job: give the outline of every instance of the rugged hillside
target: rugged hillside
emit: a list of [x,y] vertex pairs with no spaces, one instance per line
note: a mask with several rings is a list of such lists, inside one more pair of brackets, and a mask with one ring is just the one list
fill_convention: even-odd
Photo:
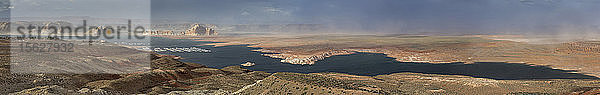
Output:
[[257,71],[252,71],[244,69],[238,66],[233,66],[220,69],[208,68],[202,65],[191,63],[186,63],[178,61],[170,57],[157,57],[154,55],[152,65],[154,69],[151,71],[131,74],[113,75],[109,74],[103,75],[50,75],[46,74],[30,75],[22,75],[8,74],[3,77],[5,80],[1,86],[7,90],[1,93],[24,94],[110,94],[164,94],[173,91],[202,90],[222,90],[230,92],[236,91],[244,86],[251,84],[270,75],[269,73]]
[[446,95],[450,94],[459,95],[472,95],[476,94],[483,95],[522,94],[569,94],[592,93],[598,93],[600,90],[600,81],[596,80],[497,80],[481,78],[476,78],[457,75],[441,75],[413,73],[399,73],[369,77],[370,76],[360,76],[337,73],[313,73],[309,74],[289,73],[276,73],[271,76],[266,78],[255,85],[245,90],[242,94],[254,95],[261,94],[313,94],[317,95],[328,94],[362,94],[366,95],[375,94],[408,94],[427,95],[431,94]]

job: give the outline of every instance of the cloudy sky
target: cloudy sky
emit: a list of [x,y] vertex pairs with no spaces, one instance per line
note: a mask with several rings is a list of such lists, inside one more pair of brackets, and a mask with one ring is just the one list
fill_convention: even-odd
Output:
[[206,23],[225,24],[330,24],[347,28],[349,27],[367,30],[371,30],[395,32],[412,31],[420,31],[424,32],[431,31],[470,32],[492,31],[497,32],[527,32],[546,31],[555,32],[576,30],[585,31],[591,31],[598,30],[600,23],[600,11],[600,1],[596,0],[153,0],[151,5],[152,9],[152,19],[182,20]]
[[[0,0],[0,18],[8,18],[10,15],[9,6],[10,8],[9,0]],[[2,20],[0,20],[0,21],[4,21]]]
[[600,0],[13,0],[12,16],[85,16],[115,18],[150,18],[154,21],[182,21],[215,24],[324,24],[339,28],[389,32],[429,32],[436,31],[473,33],[496,32],[552,32],[577,31],[598,32],[600,28],[600,11]]

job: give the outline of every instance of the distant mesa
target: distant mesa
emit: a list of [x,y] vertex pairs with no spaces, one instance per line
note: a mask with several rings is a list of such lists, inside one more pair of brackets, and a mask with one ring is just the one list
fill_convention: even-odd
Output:
[[194,24],[191,29],[186,30],[186,32],[184,32],[184,35],[191,35],[196,36],[201,35],[205,35],[209,36],[210,35],[217,35],[218,33],[213,30],[215,29],[211,28],[215,26],[214,25],[206,24],[201,24],[203,25],[198,24]]
[[218,35],[218,32],[215,32],[216,25],[208,24],[192,24],[190,28],[184,31],[165,30],[159,30],[151,31],[149,32],[153,35],[181,35],[198,36],[207,36]]

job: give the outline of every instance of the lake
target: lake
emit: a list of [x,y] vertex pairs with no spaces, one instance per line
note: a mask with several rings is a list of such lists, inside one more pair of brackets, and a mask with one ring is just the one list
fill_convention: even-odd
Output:
[[180,56],[184,58],[180,61],[202,64],[210,67],[219,68],[230,66],[239,65],[248,61],[255,62],[255,66],[247,67],[243,67],[252,70],[270,72],[290,72],[305,73],[328,72],[335,72],[370,76],[403,72],[411,72],[433,74],[456,75],[463,75],[482,78],[501,79],[507,80],[526,79],[599,79],[591,76],[575,73],[570,73],[574,71],[554,69],[543,66],[531,66],[527,64],[488,62],[479,62],[472,64],[454,63],[440,64],[416,63],[398,62],[384,54],[372,53],[359,53],[348,55],[333,56],[319,61],[312,65],[296,65],[285,63],[281,63],[279,59],[262,56],[260,52],[250,51],[259,48],[251,48],[244,45],[239,45],[219,47],[207,46],[200,45],[214,42],[192,41],[193,40],[160,38],[156,37],[151,40],[153,47],[198,47],[211,50],[211,53],[181,53],[161,52],[161,54],[167,54]]

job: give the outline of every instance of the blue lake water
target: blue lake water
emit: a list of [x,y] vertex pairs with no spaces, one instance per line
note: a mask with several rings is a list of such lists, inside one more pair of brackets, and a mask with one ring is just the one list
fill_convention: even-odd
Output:
[[252,70],[270,72],[291,72],[304,73],[327,72],[335,72],[346,73],[356,75],[365,75],[370,76],[403,72],[411,72],[433,74],[456,75],[462,75],[485,78],[514,80],[512,79],[598,79],[598,78],[581,74],[573,73],[568,73],[573,71],[553,69],[545,66],[532,66],[525,64],[503,63],[497,63],[483,62],[471,64],[456,63],[442,64],[414,63],[398,62],[384,54],[372,53],[360,53],[348,55],[333,56],[319,61],[312,65],[294,65],[286,63],[281,63],[278,59],[262,56],[260,52],[250,51],[258,48],[251,48],[241,45],[219,47],[207,46],[200,46],[200,45],[213,42],[206,42],[181,39],[152,38],[152,46],[157,47],[198,47],[211,50],[211,53],[181,53],[161,52],[161,54],[167,54],[180,56],[184,58],[180,61],[202,64],[210,67],[219,68],[230,66],[239,65],[247,61],[255,62],[255,66],[247,67],[243,67]]

